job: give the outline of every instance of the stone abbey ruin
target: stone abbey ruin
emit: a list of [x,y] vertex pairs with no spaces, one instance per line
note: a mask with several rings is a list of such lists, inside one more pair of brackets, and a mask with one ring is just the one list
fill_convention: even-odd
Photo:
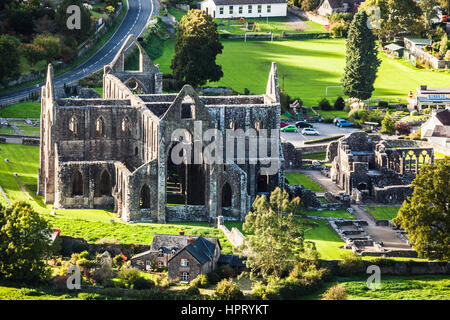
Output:
[[415,141],[407,140],[382,140],[378,134],[369,134],[361,131],[357,131],[345,136],[340,139],[329,144],[327,150],[327,159],[333,163],[329,173],[331,180],[335,183],[356,202],[362,202],[369,199],[379,203],[401,203],[412,194],[411,183],[419,171],[421,165],[434,161],[433,147],[419,147]]
[[[55,208],[112,208],[125,221],[152,221],[163,223],[170,221],[196,220],[211,221],[220,215],[232,219],[242,219],[248,211],[256,195],[269,192],[277,186],[284,187],[283,157],[279,138],[271,140],[273,144],[268,149],[275,152],[253,154],[250,147],[253,138],[280,127],[280,104],[276,63],[272,63],[265,94],[246,96],[198,96],[195,90],[189,85],[184,86],[178,94],[162,94],[162,74],[133,36],[129,36],[112,62],[104,68],[102,99],[55,99],[52,65],[49,65],[46,84],[42,89],[41,101],[42,105],[41,117],[40,166],[38,177],[38,193],[45,197],[45,203],[53,203]],[[236,151],[232,159],[223,159],[222,163],[208,163],[202,156],[208,143],[203,137],[209,129],[217,129],[224,137],[224,149],[234,147],[225,143],[226,132],[229,128],[236,130],[241,129],[247,133],[243,141],[245,153]],[[183,158],[199,156],[200,162],[173,163],[171,156],[172,151],[179,144],[187,144],[202,151],[197,155],[184,153]],[[140,67],[138,71],[127,71],[124,67],[124,49],[132,42],[138,47],[140,54]],[[173,142],[174,131],[183,128],[187,135]],[[276,174],[268,175],[263,169],[276,161]]]

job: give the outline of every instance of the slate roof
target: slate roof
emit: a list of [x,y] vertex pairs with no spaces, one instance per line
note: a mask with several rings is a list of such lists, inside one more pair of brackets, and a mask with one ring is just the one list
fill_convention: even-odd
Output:
[[185,249],[198,261],[202,264],[212,260],[214,256],[215,246],[213,243],[202,237],[198,237],[196,241],[186,246]]
[[254,5],[261,4],[271,4],[286,3],[286,0],[213,0],[213,1],[217,6],[222,5],[237,5],[256,4]]
[[[151,250],[155,250],[157,251],[161,248],[166,252],[167,249],[169,253],[173,247],[178,250],[183,248],[188,245],[188,239],[191,238],[195,240],[200,237],[193,236],[181,235],[155,234],[152,243]],[[214,237],[205,237],[205,239],[211,242],[215,245],[217,242],[220,247],[220,242],[218,242],[218,238]]]
[[438,112],[436,115],[436,117],[442,124],[442,125],[446,126],[450,126],[450,110],[448,109],[446,109],[446,110]]

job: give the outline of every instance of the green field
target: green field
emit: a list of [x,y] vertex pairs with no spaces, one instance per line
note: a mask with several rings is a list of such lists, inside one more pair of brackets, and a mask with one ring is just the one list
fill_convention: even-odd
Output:
[[[166,224],[146,223],[124,224],[112,211],[93,209],[77,209],[55,210],[56,215],[51,215],[51,205],[44,205],[42,197],[30,198],[20,189],[18,182],[22,183],[30,195],[35,195],[37,188],[37,173],[39,165],[39,147],[35,146],[0,144],[0,183],[10,201],[25,201],[31,203],[34,209],[45,217],[50,223],[52,227],[61,229],[61,234],[64,235],[83,238],[92,243],[104,239],[115,240],[128,244],[136,243],[151,244],[154,234],[158,233],[169,234],[178,234],[180,230],[184,229],[186,234],[196,236],[218,236],[225,254],[232,252],[232,247],[221,231],[216,228],[209,227],[207,222],[170,223]],[[0,194],[0,201],[1,205],[7,205],[7,201]],[[18,178],[13,176],[14,171],[18,173]],[[5,163],[4,158],[8,158],[9,162]]]
[[307,176],[303,174],[297,173],[286,173],[285,176],[288,181],[290,185],[302,185],[306,188],[310,189],[315,192],[322,192],[325,190],[319,185],[313,181]]
[[303,213],[310,216],[329,217],[333,217],[349,219],[354,219],[356,218],[347,211],[342,209],[340,210],[325,210],[321,211],[315,210],[302,211],[302,213]]
[[391,220],[397,216],[398,210],[401,208],[397,206],[376,206],[378,207],[372,206],[368,206],[364,208],[376,219],[379,220]]
[[[220,81],[207,84],[211,86],[221,86],[230,87],[239,92],[244,92],[244,88],[248,88],[251,93],[260,94],[265,92],[266,83],[272,60],[278,63],[279,83],[293,98],[300,97],[306,106],[316,105],[319,100],[325,96],[326,86],[339,86],[345,64],[345,40],[339,39],[311,39],[309,40],[252,41],[234,40],[221,40],[224,47],[223,53],[217,56],[217,63],[222,66],[224,76]],[[387,57],[380,53],[381,64],[375,84],[375,90],[373,98],[392,99],[405,100],[408,92],[423,84],[438,87],[447,86],[450,81],[450,72],[435,72],[428,70],[423,70],[410,66],[402,61]],[[170,62],[174,53],[174,40],[165,42],[163,56],[155,59],[155,63],[160,64],[160,70],[165,73],[171,73]],[[329,88],[329,99],[334,103],[335,98],[342,93],[341,89]]]
[[0,108],[0,118],[23,118],[38,119],[40,118],[41,104],[34,102],[22,102],[17,104],[16,104],[5,107]]
[[320,153],[305,154],[303,155],[303,159],[312,160],[325,160],[326,156],[326,152],[318,152]]

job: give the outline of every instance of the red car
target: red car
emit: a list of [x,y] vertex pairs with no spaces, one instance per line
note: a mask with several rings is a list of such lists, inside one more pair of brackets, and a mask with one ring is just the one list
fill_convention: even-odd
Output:
[[285,121],[281,121],[280,124],[280,128],[281,128],[285,127],[289,125],[290,124]]

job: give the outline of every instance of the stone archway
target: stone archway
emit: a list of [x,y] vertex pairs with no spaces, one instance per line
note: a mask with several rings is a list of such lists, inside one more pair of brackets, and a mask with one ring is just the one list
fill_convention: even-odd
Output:
[[222,190],[222,208],[229,208],[233,206],[233,192],[231,187],[229,183],[227,182],[223,185]]
[[111,177],[108,171],[106,169],[101,173],[100,180],[100,195],[103,196],[111,196]]

